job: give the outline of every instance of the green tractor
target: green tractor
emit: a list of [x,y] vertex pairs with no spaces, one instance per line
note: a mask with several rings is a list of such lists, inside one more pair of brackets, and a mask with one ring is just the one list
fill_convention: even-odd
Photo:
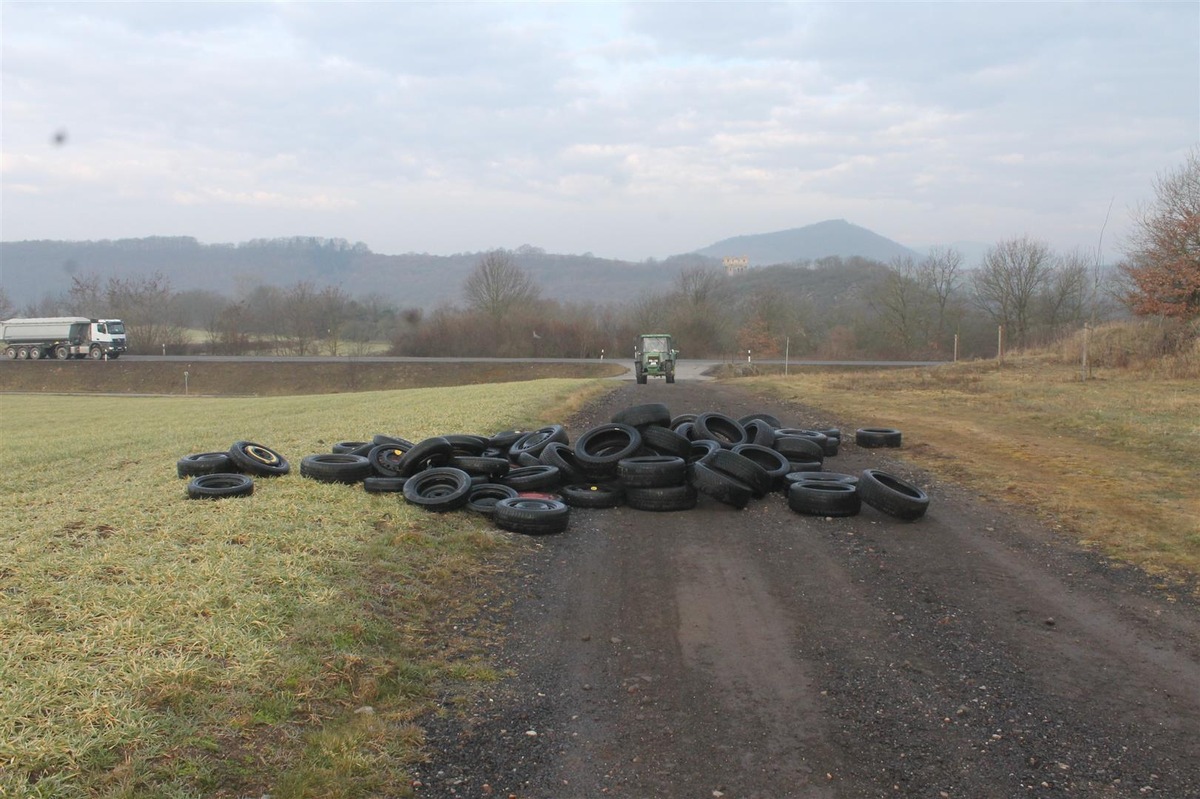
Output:
[[672,339],[670,334],[644,334],[638,337],[634,354],[636,380],[638,384],[646,384],[649,376],[664,377],[667,383],[671,384],[675,383],[675,369],[678,350],[672,348]]

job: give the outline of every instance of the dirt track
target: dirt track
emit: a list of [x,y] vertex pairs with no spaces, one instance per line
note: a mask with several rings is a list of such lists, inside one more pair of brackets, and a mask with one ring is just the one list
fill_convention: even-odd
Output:
[[[915,479],[931,493],[931,510],[919,523],[902,524],[868,508],[853,519],[813,519],[792,513],[777,495],[738,511],[704,499],[697,510],[660,515],[631,510],[575,511],[567,534],[535,541],[521,568],[495,586],[497,610],[511,630],[498,657],[513,673],[464,712],[428,722],[431,761],[420,767],[417,796],[664,797],[1200,797],[1200,608],[1062,542],[1035,520],[915,472],[889,454],[847,446],[826,468],[852,472],[875,465]],[[718,385],[689,382],[627,386],[571,423],[573,436],[637,402],[666,401],[674,413],[716,410],[735,416],[767,410],[791,425],[839,424],[847,431],[873,420],[828,418]]]

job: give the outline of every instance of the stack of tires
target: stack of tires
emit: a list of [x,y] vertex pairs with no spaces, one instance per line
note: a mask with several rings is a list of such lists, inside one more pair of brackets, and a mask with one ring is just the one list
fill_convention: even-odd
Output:
[[[641,511],[668,512],[695,509],[701,495],[738,510],[777,491],[784,494],[792,511],[832,518],[856,515],[864,502],[897,518],[912,520],[924,514],[929,499],[917,486],[873,468],[857,476],[825,471],[825,459],[839,454],[841,431],[788,428],[770,414],[755,414],[737,419],[715,412],[674,416],[662,402],[627,407],[606,423],[587,429],[572,443],[564,426],[555,424],[530,431],[505,431],[491,435],[449,434],[416,441],[380,434],[367,441],[339,441],[330,452],[307,455],[299,462],[302,477],[319,482],[358,485],[372,493],[399,493],[408,503],[434,513],[466,509],[491,517],[499,528],[535,536],[566,531],[572,508],[602,509],[624,505]],[[246,496],[253,492],[252,476],[281,476],[291,468],[282,455],[263,445],[239,440],[229,451],[187,455],[176,464],[179,477],[191,477],[187,496],[195,498]],[[861,428],[854,439],[859,446],[900,446],[900,432],[883,428]]]

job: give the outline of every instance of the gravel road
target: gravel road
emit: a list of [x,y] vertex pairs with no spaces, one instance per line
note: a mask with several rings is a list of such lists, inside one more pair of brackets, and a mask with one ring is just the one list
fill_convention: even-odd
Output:
[[[855,518],[827,520],[796,515],[777,494],[739,511],[703,498],[695,511],[657,514],[621,509],[574,512],[568,533],[534,540],[516,570],[492,585],[493,611],[508,627],[496,660],[512,674],[473,702],[426,721],[430,759],[416,770],[420,797],[808,797],[1200,797],[1200,610],[1193,601],[1073,547],[1032,517],[930,477],[902,463],[903,452],[854,448],[851,437],[826,468],[853,473],[874,465],[921,483],[932,497],[928,516],[903,524],[868,508]],[[627,385],[569,422],[573,437],[628,405],[661,400],[675,413],[715,410],[734,416],[767,410],[791,426],[841,425],[847,433],[874,420],[832,418],[716,383]]]

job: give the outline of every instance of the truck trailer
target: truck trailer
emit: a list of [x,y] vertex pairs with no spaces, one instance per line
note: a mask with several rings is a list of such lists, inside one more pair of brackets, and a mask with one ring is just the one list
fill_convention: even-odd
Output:
[[53,358],[64,360],[72,358],[115,359],[128,350],[124,323],[118,319],[92,319],[81,317],[55,317],[51,318],[17,318],[0,321],[0,345],[6,358],[14,360]]

